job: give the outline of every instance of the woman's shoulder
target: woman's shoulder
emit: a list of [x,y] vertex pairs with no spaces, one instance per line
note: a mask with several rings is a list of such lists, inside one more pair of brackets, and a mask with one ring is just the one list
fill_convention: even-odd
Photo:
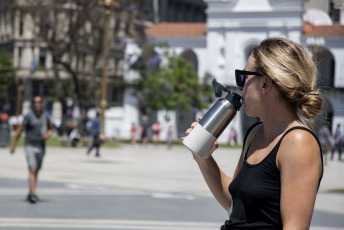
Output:
[[284,162],[294,164],[297,162],[301,164],[306,164],[314,160],[316,156],[320,156],[320,146],[317,138],[313,131],[308,128],[304,126],[296,126],[287,130],[282,138],[280,146],[278,153],[278,162]]
[[315,135],[310,129],[304,127],[300,128],[292,128],[285,136],[282,141],[279,149],[277,155],[277,166],[281,173],[281,178],[284,178],[284,181],[288,181],[288,183],[292,183],[292,182],[304,184],[315,185],[315,181],[317,181],[318,189],[320,184],[324,170],[320,144]]
[[313,131],[309,128],[305,126],[294,126],[288,129],[287,129],[282,138],[282,143],[296,144],[299,145],[304,146],[305,143],[310,143],[317,144],[318,140],[317,141],[317,137]]

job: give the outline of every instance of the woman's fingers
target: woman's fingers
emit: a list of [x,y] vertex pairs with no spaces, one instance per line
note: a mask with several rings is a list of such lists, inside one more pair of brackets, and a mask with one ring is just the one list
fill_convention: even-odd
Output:
[[[185,136],[189,135],[189,134],[198,123],[199,122],[194,122],[191,124],[191,128],[187,129],[185,133],[187,135]],[[201,120],[202,119],[201,115],[199,118],[198,116],[198,120]],[[186,137],[183,137],[180,139],[184,140]]]
[[191,132],[193,128],[190,128],[186,130],[185,134],[187,135]]
[[193,122],[191,125],[192,130],[198,123],[199,122]]

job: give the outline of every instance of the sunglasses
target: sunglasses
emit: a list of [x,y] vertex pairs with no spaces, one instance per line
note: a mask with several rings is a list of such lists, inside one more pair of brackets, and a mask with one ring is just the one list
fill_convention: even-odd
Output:
[[249,75],[262,76],[262,74],[257,72],[246,71],[242,70],[235,70],[236,83],[238,87],[244,87],[245,83],[247,77],[245,76]]

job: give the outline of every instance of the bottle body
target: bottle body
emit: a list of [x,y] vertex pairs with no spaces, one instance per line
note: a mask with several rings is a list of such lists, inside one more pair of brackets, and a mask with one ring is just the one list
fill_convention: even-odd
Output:
[[211,147],[214,142],[222,133],[235,116],[237,112],[237,110],[230,101],[225,98],[220,98],[208,111],[199,122],[186,138],[184,139],[183,143],[192,153],[201,158],[207,158],[209,157],[208,153]]

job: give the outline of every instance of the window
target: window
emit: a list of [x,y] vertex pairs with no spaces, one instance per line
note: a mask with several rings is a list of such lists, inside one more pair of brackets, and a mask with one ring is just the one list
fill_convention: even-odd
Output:
[[339,23],[340,21],[340,10],[337,8],[336,10],[335,5],[332,0],[331,2],[330,0],[330,4],[329,15],[332,20],[333,23]]
[[18,64],[17,62],[18,68],[20,68],[22,67],[22,47],[18,47]]
[[47,53],[47,52],[46,48],[40,48],[39,51],[39,68],[45,68],[45,64]]
[[33,80],[32,83],[32,94],[35,95],[39,95],[44,96],[44,97],[49,95],[49,91],[51,86],[51,82],[43,82],[39,80]]
[[110,104],[112,104],[114,106],[122,106],[123,104],[123,96],[124,92],[122,87],[118,86],[113,86],[111,91],[111,100]]
[[23,12],[20,12],[19,21],[19,35],[22,36],[23,35],[24,23],[24,17],[23,19],[24,15]]
[[330,88],[334,87],[335,66],[335,60],[333,55],[329,50],[325,50],[317,54],[318,68],[319,79],[318,86],[323,87],[330,87]]

